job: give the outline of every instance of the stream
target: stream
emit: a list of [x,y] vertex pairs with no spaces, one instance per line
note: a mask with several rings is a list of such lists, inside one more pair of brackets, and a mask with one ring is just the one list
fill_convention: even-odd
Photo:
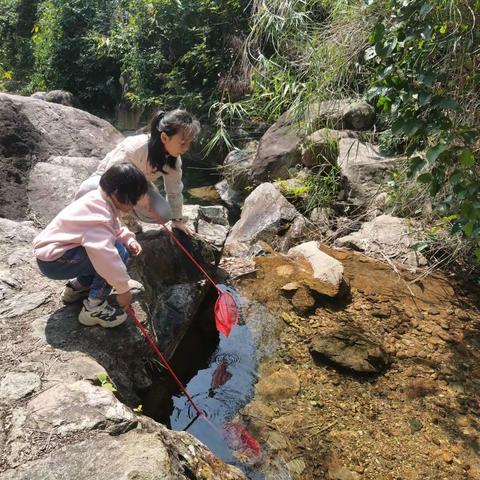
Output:
[[[234,285],[241,298],[243,321],[227,338],[217,335],[213,319],[214,296],[198,309],[203,314],[196,319],[172,359],[172,367],[204,414],[216,425],[238,420],[260,442],[263,457],[253,465],[235,455],[207,422],[198,417],[185,397],[164,373],[144,398],[144,413],[176,430],[186,430],[202,441],[223,460],[242,469],[250,480],[286,480],[335,479],[364,480],[479,479],[464,472],[480,472],[480,374],[478,349],[480,345],[480,316],[478,308],[479,288],[463,284],[452,276],[436,274],[424,278],[357,253],[321,247],[343,263],[348,294],[340,298],[318,298],[314,309],[308,313],[298,312],[280,287],[296,278],[282,278],[274,262],[257,262],[254,272],[237,280]],[[326,335],[346,326],[359,329],[380,344],[391,359],[390,368],[378,375],[359,375],[320,361],[311,355],[311,342],[318,336]],[[207,172],[203,185],[195,171],[195,187],[211,186],[211,172]],[[199,203],[197,197],[188,203]]]

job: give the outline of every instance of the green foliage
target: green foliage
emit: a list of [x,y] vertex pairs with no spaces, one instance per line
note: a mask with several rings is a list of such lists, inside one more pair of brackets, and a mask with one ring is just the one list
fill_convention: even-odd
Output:
[[[30,74],[31,68],[33,62],[31,42],[31,32],[34,25],[38,0],[0,0],[0,38],[2,38],[2,42],[0,46],[0,74],[4,80],[12,80],[14,74],[18,81]],[[6,78],[4,72],[8,72]]]
[[245,35],[248,18],[248,0],[227,0],[220,2],[209,0],[100,0],[86,2],[82,0],[0,0],[2,11],[0,30],[3,42],[0,48],[0,75],[7,71],[13,71],[15,79],[24,82],[26,92],[59,88],[71,91],[85,106],[110,109],[119,101],[142,107],[161,103],[165,108],[183,106],[197,112],[206,111],[214,100],[220,80],[228,73],[234,57],[238,54],[238,39]]
[[308,215],[316,208],[323,208],[330,207],[337,198],[340,188],[340,171],[339,167],[330,165],[320,165],[309,170],[307,175],[303,177],[300,175],[290,180],[278,180],[275,182],[280,188],[283,194],[296,205],[303,214]]
[[96,374],[96,376],[102,387],[114,393],[118,391],[117,390],[115,386],[106,372],[101,372]]
[[[438,2],[419,0],[387,0],[382,5],[391,15],[382,15],[374,27],[371,37],[372,46],[366,51],[366,57],[374,64],[376,74],[369,96],[390,119],[390,141],[402,144],[410,160],[409,176],[428,186],[431,194],[435,199],[437,215],[454,215],[453,232],[462,232],[465,237],[474,239],[477,243],[476,255],[480,260],[480,190],[478,160],[479,153],[478,136],[478,98],[477,94],[480,89],[480,77],[472,61],[478,53],[479,33],[471,28],[479,21],[475,17],[475,13],[466,0],[455,2],[445,0]],[[379,1],[369,1],[375,6]]]
[[[297,119],[302,119],[306,110],[311,103],[357,93],[367,86],[367,73],[359,62],[361,52],[366,47],[370,28],[365,16],[361,1],[329,0],[254,0],[250,25],[250,33],[245,43],[242,67],[249,79],[250,93],[240,101],[247,118],[254,121],[274,122],[284,111],[291,110]],[[238,125],[238,119],[226,105],[232,103],[227,91],[220,104],[223,108],[216,111],[217,122],[224,130]],[[223,133],[218,136],[217,141],[226,139]]]

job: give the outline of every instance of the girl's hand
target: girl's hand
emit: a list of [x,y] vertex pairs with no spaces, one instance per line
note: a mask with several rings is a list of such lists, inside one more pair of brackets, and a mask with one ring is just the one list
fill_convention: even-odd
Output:
[[121,308],[124,309],[128,308],[131,303],[133,299],[133,295],[130,290],[126,292],[121,294],[116,294],[117,301]]
[[189,228],[187,224],[182,221],[178,220],[172,220],[171,223],[171,228],[173,229],[177,229],[182,231],[189,236],[192,236],[194,232]]
[[142,252],[142,248],[138,241],[134,240],[128,247],[129,252],[133,254],[131,255],[137,256]]

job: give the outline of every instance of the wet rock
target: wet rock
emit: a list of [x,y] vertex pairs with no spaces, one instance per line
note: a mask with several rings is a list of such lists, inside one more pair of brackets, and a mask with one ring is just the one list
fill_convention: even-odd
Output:
[[298,313],[306,313],[310,311],[316,304],[315,300],[310,293],[308,289],[304,287],[299,287],[295,292],[291,300],[292,304]]
[[0,403],[4,403],[18,400],[30,394],[35,390],[41,386],[40,376],[30,372],[9,372],[0,380]]
[[260,380],[256,386],[256,394],[260,397],[270,400],[278,400],[293,397],[297,395],[300,389],[300,382],[296,374],[288,369],[282,369]]
[[310,266],[313,272],[311,281],[305,281],[310,289],[322,294],[334,297],[339,293],[343,278],[343,267],[342,263],[323,252],[318,247],[317,242],[311,241],[292,248],[288,251],[288,256],[292,258],[303,258]]
[[282,249],[289,248],[288,242],[284,240],[289,237],[290,228],[294,228],[296,237],[298,233],[297,229],[301,227],[303,218],[293,205],[289,203],[271,183],[263,183],[254,190],[245,201],[240,220],[235,224],[226,240],[225,247],[226,253],[231,256],[247,256],[252,246],[260,240],[276,246],[282,245]]
[[379,373],[383,371],[388,367],[390,360],[382,346],[375,342],[358,329],[351,327],[346,327],[339,331],[315,337],[311,343],[311,352],[339,366],[361,373]]

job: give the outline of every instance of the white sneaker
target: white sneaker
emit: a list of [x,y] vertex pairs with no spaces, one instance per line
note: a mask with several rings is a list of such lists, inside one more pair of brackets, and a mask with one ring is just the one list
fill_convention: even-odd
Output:
[[79,315],[79,322],[84,325],[89,326],[99,325],[105,328],[110,328],[115,327],[125,322],[127,318],[127,314],[121,309],[110,306],[106,300],[98,306],[93,307],[89,307],[87,301],[83,301],[84,305]]
[[69,282],[65,286],[61,294],[61,299],[63,303],[68,304],[75,303],[88,297],[90,287],[84,287],[77,290],[72,287]]

